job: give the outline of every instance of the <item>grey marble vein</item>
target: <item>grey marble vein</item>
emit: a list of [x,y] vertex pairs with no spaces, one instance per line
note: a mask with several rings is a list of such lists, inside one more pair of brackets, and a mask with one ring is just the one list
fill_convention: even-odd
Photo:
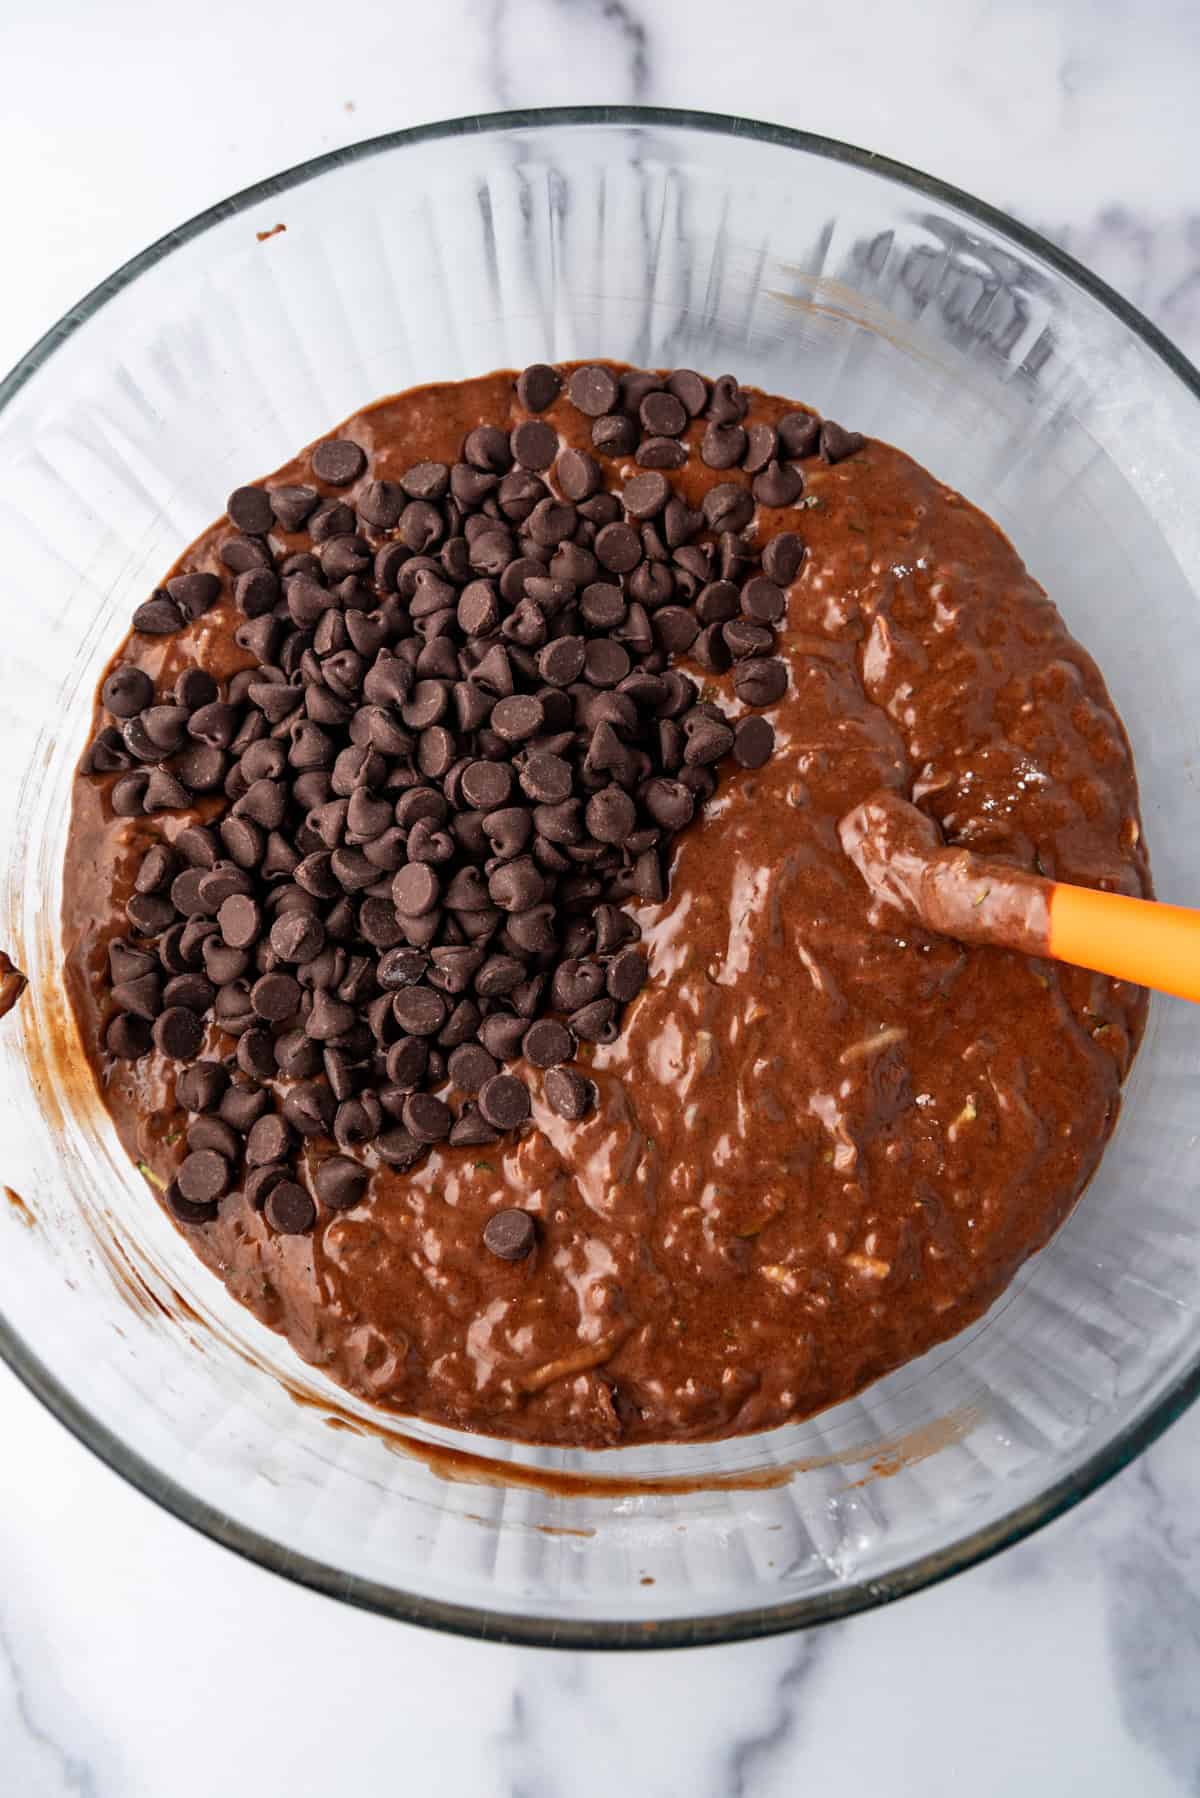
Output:
[[1147,210],[1121,206],[1100,207],[1086,222],[1072,224],[1037,221],[1039,227],[1152,319],[1187,356],[1200,359],[1200,211],[1181,208],[1156,217]]
[[[0,1787],[18,1798],[62,1798],[68,1794],[78,1794],[80,1798],[99,1798],[100,1788],[91,1762],[71,1751],[57,1732],[52,1732],[38,1714],[47,1707],[36,1706],[15,1641],[16,1632],[0,1617],[0,1668],[7,1669],[12,1711],[10,1724],[5,1724],[0,1710]],[[51,1712],[60,1728],[66,1720],[61,1707]],[[11,1728],[11,1739],[5,1739]]]
[[1130,1736],[1158,1756],[1187,1793],[1200,1791],[1200,1533],[1193,1524],[1191,1509],[1178,1504],[1178,1494],[1161,1485],[1153,1458],[1147,1454],[1131,1472],[1138,1503],[1138,1528],[1115,1539],[1103,1563],[1115,1687],[1123,1719]]
[[537,1769],[538,1752],[535,1727],[525,1692],[520,1684],[515,1684],[511,1695],[508,1724],[493,1737],[496,1751],[495,1757],[502,1769],[513,1768],[511,1780],[504,1787],[505,1798],[554,1798],[554,1793]]
[[[591,53],[598,47],[609,52],[619,72],[615,82],[606,68],[599,77],[605,100],[644,103],[650,96],[650,55],[648,29],[626,0],[542,0],[537,10],[548,12],[566,42],[568,36],[577,38],[581,57],[589,57],[588,78],[595,81],[597,72],[590,64]],[[551,105],[557,100],[581,97],[575,93],[555,95],[541,86],[533,93],[521,60],[523,48],[538,29],[529,0],[492,0],[485,33],[486,71],[494,104],[503,110],[524,104]]]
[[715,1790],[725,1798],[754,1798],[762,1790],[761,1779],[770,1775],[797,1741],[801,1728],[801,1695],[824,1658],[828,1635],[809,1631],[788,1644],[784,1666],[775,1681],[769,1713],[759,1728],[741,1735],[732,1730],[725,1752],[726,1768]]

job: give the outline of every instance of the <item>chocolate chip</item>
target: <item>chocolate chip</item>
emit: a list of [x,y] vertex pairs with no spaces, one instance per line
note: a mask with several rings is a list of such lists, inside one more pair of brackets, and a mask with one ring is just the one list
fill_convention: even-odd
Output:
[[706,526],[714,532],[740,532],[751,522],[754,514],[754,501],[747,489],[734,483],[724,483],[713,486],[705,494],[701,504]]
[[[244,535],[226,537],[219,546],[218,554],[225,567],[235,574],[239,575],[251,569],[268,567],[270,559],[268,550],[258,538]],[[187,608],[183,607],[185,616],[189,615]]]
[[573,370],[568,379],[568,396],[576,409],[595,419],[615,410],[620,391],[617,380],[609,370],[599,365],[586,365]]
[[735,761],[742,767],[748,769],[758,769],[766,763],[774,749],[775,734],[770,722],[760,717],[749,717],[741,719],[735,728],[733,754]]
[[527,1258],[535,1246],[537,1233],[533,1217],[524,1210],[510,1208],[495,1213],[488,1219],[482,1234],[483,1245],[498,1259],[514,1262]]
[[289,533],[298,532],[319,503],[320,496],[315,488],[305,485],[283,485],[270,490],[268,497],[273,513],[282,530]]
[[295,1015],[300,1006],[301,990],[296,980],[284,973],[274,972],[265,974],[251,987],[251,1002],[256,1015],[271,1023],[283,1023]]
[[401,1127],[384,1132],[377,1138],[376,1147],[381,1160],[387,1165],[399,1171],[406,1171],[416,1163],[426,1151],[426,1145],[419,1142]]
[[558,434],[551,426],[540,421],[534,420],[524,422],[516,426],[511,433],[510,446],[513,458],[521,469],[537,472],[549,469],[554,462],[558,452]]
[[776,625],[782,622],[786,611],[786,599],[783,590],[771,580],[761,577],[756,577],[747,582],[742,589],[740,599],[742,611],[746,617],[760,623]]
[[527,1061],[540,1068],[550,1068],[570,1060],[575,1052],[575,1039],[567,1028],[555,1020],[543,1019],[531,1024],[522,1041],[522,1053]]
[[667,469],[678,470],[687,463],[687,447],[673,438],[662,436],[643,438],[636,452],[635,460],[643,468],[662,470]]
[[636,821],[636,807],[630,796],[619,786],[613,784],[603,789],[589,800],[586,811],[587,830],[595,840],[603,843],[622,844],[633,831]]
[[114,726],[106,726],[100,730],[86,753],[80,768],[80,773],[95,774],[110,773],[130,766],[132,758],[119,731]]
[[190,668],[184,670],[177,679],[174,692],[176,703],[189,714],[187,728],[191,735],[191,715],[218,701],[218,689],[216,681],[206,671],[199,668]]
[[785,588],[795,579],[805,555],[805,544],[795,532],[782,532],[770,539],[763,551],[762,564],[764,575],[779,586]]
[[740,425],[711,423],[706,428],[701,440],[700,450],[701,458],[706,465],[717,470],[727,470],[740,464],[747,447],[747,435]]
[[236,1062],[242,1072],[260,1081],[271,1079],[276,1071],[274,1044],[270,1031],[262,1027],[249,1025],[239,1034],[236,1052]]
[[264,1115],[270,1103],[269,1095],[259,1087],[239,1084],[231,1086],[221,1099],[218,1108],[219,1117],[234,1130],[244,1134]]
[[642,802],[654,822],[673,832],[684,828],[694,813],[694,801],[688,790],[678,781],[659,777],[648,782],[642,792]]
[[677,369],[668,377],[667,388],[682,404],[688,416],[694,418],[704,411],[709,399],[708,383],[699,373],[689,369]]
[[538,903],[545,889],[545,882],[530,857],[518,857],[501,865],[488,879],[488,892],[491,902],[508,912],[518,912]]
[[517,378],[516,392],[519,403],[528,411],[541,412],[550,406],[560,391],[561,381],[559,374],[553,367],[543,364],[533,364],[525,368]]
[[562,802],[571,795],[573,780],[570,764],[558,755],[547,751],[530,754],[520,771],[519,778],[523,791],[536,802],[552,804]]
[[397,483],[385,480],[375,480],[366,484],[359,494],[356,503],[359,516],[365,523],[379,530],[390,530],[397,524],[406,502],[405,490]]
[[176,1060],[190,1060],[198,1054],[203,1040],[203,1025],[194,1011],[183,1006],[174,1006],[160,1013],[153,1027],[153,1041],[162,1053]]
[[150,775],[143,798],[143,811],[148,814],[171,810],[186,810],[191,802],[189,794],[182,784],[163,769],[154,769]]
[[[210,572],[193,572],[173,577],[166,582],[166,592],[179,608],[185,619],[195,619],[207,613],[219,601],[221,590],[221,583],[218,576]],[[260,545],[253,550],[256,557],[264,558],[265,554]]]
[[529,1119],[531,1108],[528,1090],[522,1081],[514,1076],[501,1073],[493,1076],[480,1088],[478,1102],[480,1111],[486,1122],[503,1131],[513,1130]]
[[388,992],[419,983],[429,964],[429,957],[417,948],[396,948],[382,957],[377,967],[377,979],[380,987]]
[[440,895],[440,883],[431,866],[421,863],[410,863],[396,874],[391,890],[392,898],[398,913],[405,918],[417,917],[429,913],[437,905]]
[[748,401],[732,375],[727,374],[718,377],[713,383],[708,409],[708,416],[719,423],[737,422],[744,417],[748,407]]
[[113,670],[105,680],[101,689],[101,703],[115,716],[126,719],[136,716],[152,702],[154,694],[153,682],[144,671],[131,665],[123,665]]
[[435,1035],[444,1026],[448,1010],[445,1000],[435,989],[421,985],[397,990],[393,1000],[393,1014],[401,1029],[412,1036],[425,1037]]
[[865,445],[865,438],[861,433],[848,431],[833,421],[827,419],[821,424],[819,435],[820,452],[823,460],[831,464],[837,463],[858,452]]
[[227,1071],[221,1063],[213,1061],[196,1061],[179,1074],[175,1083],[175,1097],[178,1104],[188,1111],[200,1113],[213,1110],[220,1101],[230,1083]]
[[135,890],[142,894],[155,893],[167,886],[179,868],[179,860],[166,844],[153,844],[143,858],[134,881]]
[[[430,1047],[428,1041],[420,1037],[406,1037],[391,1045],[386,1054],[386,1069],[389,1082],[399,1090],[415,1090],[425,1076],[429,1065]],[[341,1093],[340,1097],[349,1096]]]
[[551,984],[551,999],[554,1009],[570,1012],[597,998],[605,989],[604,971],[597,963],[582,958],[563,960],[554,972]]
[[746,447],[741,465],[747,474],[761,473],[776,457],[778,452],[778,438],[775,428],[762,422],[751,425],[746,432]]
[[311,453],[311,466],[318,479],[331,486],[340,487],[348,486],[358,479],[366,468],[367,457],[361,447],[349,440],[341,439],[328,439],[318,444]]
[[238,732],[240,715],[235,707],[218,702],[200,707],[188,718],[188,734],[212,747],[228,748],[233,742]]
[[655,849],[649,848],[637,856],[633,866],[633,889],[639,899],[645,903],[658,904],[666,898],[666,884],[664,880],[661,860]]
[[778,432],[780,447],[784,456],[795,459],[813,455],[817,450],[821,428],[821,419],[807,412],[795,412],[783,416],[778,423]]
[[769,464],[765,471],[756,476],[753,482],[753,497],[758,504],[773,508],[785,507],[794,504],[803,491],[804,482],[802,473],[794,464],[775,461]]
[[344,1036],[352,1029],[357,1020],[357,1015],[353,1006],[334,997],[327,988],[322,986],[315,989],[304,1027],[310,1037],[319,1042],[332,1041]]
[[642,400],[639,410],[640,421],[644,430],[652,436],[675,438],[685,430],[688,420],[688,412],[681,399],[669,391],[652,391]]
[[343,1149],[376,1140],[383,1125],[383,1112],[379,1101],[373,1093],[367,1092],[357,1097],[345,1100],[338,1105],[333,1128],[334,1138]]
[[142,770],[124,776],[114,783],[110,796],[110,802],[115,815],[125,817],[142,816],[150,776]]
[[448,466],[444,463],[432,460],[424,460],[410,467],[401,477],[401,486],[412,501],[435,502],[445,497],[449,490],[450,475]]
[[[655,517],[663,510],[670,495],[671,489],[664,475],[658,472],[649,472],[634,476],[626,483],[622,493],[622,501],[626,511],[629,515],[640,520]],[[663,395],[657,397],[664,398],[670,397]]]
[[691,655],[696,664],[705,671],[717,674],[727,672],[732,662],[732,657],[720,625],[715,623],[706,627],[698,636],[692,646]]
[[[251,535],[266,535],[274,524],[274,514],[267,491],[259,487],[245,486],[235,489],[229,496],[226,507],[228,517],[238,530]],[[184,1190],[181,1177],[180,1186]]]
[[526,1021],[510,1014],[496,1013],[484,1018],[479,1026],[479,1038],[485,1049],[498,1061],[513,1061],[521,1054],[521,1045],[526,1027]]
[[638,425],[633,418],[618,413],[595,418],[591,432],[593,447],[601,454],[614,459],[629,457],[635,452],[639,439]]
[[447,1070],[450,1080],[461,1091],[472,1094],[477,1093],[484,1084],[498,1072],[497,1063],[491,1054],[477,1043],[465,1043],[452,1050],[448,1058]]
[[137,1060],[148,1053],[152,1044],[151,1025],[145,1018],[118,1012],[110,1021],[105,1030],[105,1045],[111,1054],[121,1060]]
[[260,907],[254,900],[244,893],[234,893],[222,902],[217,913],[217,920],[223,940],[228,947],[238,949],[248,948],[255,942],[261,932],[262,923]]
[[190,1226],[199,1226],[212,1222],[219,1212],[216,1202],[195,1203],[187,1199],[182,1193],[176,1180],[171,1180],[163,1192],[163,1202],[178,1222]]
[[220,1199],[229,1189],[231,1176],[229,1163],[219,1154],[209,1150],[198,1150],[186,1156],[180,1166],[176,1178],[180,1193],[191,1203],[206,1204]]
[[243,1187],[245,1197],[249,1205],[256,1210],[262,1210],[267,1197],[272,1190],[289,1176],[289,1169],[284,1164],[274,1164],[253,1169],[245,1177]]
[[443,1141],[449,1134],[453,1119],[449,1108],[445,1103],[429,1093],[414,1093],[405,1100],[402,1114],[404,1126],[412,1137],[419,1142],[432,1143]]
[[579,1121],[591,1110],[595,1102],[595,1089],[591,1082],[570,1068],[552,1068],[546,1073],[543,1088],[547,1102],[558,1115],[570,1121]]
[[474,1103],[468,1102],[453,1125],[449,1140],[452,1147],[477,1147],[491,1145],[499,1140],[501,1134],[483,1119]]
[[183,615],[179,607],[165,595],[161,594],[153,597],[135,610],[132,621],[135,630],[145,635],[163,635],[175,633],[183,627]]
[[609,964],[606,975],[606,987],[609,996],[623,1006],[633,1000],[644,985],[647,975],[646,961],[640,950],[630,946],[620,951]]
[[154,895],[141,895],[135,894],[126,903],[126,916],[137,931],[144,936],[157,936],[171,925],[175,917],[174,908],[170,902]]
[[297,1080],[310,1078],[320,1070],[323,1058],[319,1046],[310,1039],[301,1027],[287,1031],[274,1039],[273,1050],[275,1067],[284,1078]]
[[321,952],[325,942],[325,928],[320,918],[311,912],[292,910],[278,917],[271,928],[270,943],[272,950],[284,963],[302,964],[310,961]]
[[733,673],[734,688],[738,698],[749,706],[764,707],[776,703],[787,689],[788,677],[785,665],[781,660],[757,657],[739,662]]
[[283,1119],[303,1138],[328,1134],[333,1124],[336,1105],[334,1095],[329,1087],[311,1080],[302,1080],[290,1088],[283,1100]]
[[203,1016],[215,999],[214,983],[197,972],[186,972],[177,975],[169,981],[163,991],[163,1003],[165,1007],[182,1006]]
[[611,638],[599,637],[588,642],[585,649],[583,674],[586,681],[598,688],[613,688],[629,674],[631,665],[629,654],[621,644]]
[[293,1235],[308,1233],[316,1221],[315,1205],[309,1193],[296,1182],[285,1180],[273,1186],[265,1200],[264,1215],[269,1226],[277,1233]]
[[731,653],[736,660],[769,655],[775,646],[774,634],[769,627],[744,619],[734,619],[722,626],[722,634]]
[[231,949],[214,939],[207,939],[203,946],[203,956],[206,973],[219,987],[241,978],[249,966],[249,957],[244,951]]
[[544,715],[542,704],[536,697],[528,695],[515,695],[499,700],[491,713],[490,728],[508,743],[519,744],[537,735],[543,727]]
[[673,656],[686,654],[695,641],[699,631],[699,624],[693,612],[682,607],[666,606],[655,612],[653,619],[653,628],[656,639],[666,652]]
[[559,454],[555,467],[555,473],[560,489],[567,500],[574,502],[586,500],[601,490],[603,483],[602,471],[593,457],[575,448],[566,448]]
[[317,1167],[315,1181],[317,1196],[329,1209],[336,1211],[348,1210],[360,1203],[366,1197],[369,1181],[368,1170],[359,1163],[345,1156],[336,1155],[325,1158]]
[[291,1129],[283,1117],[275,1113],[265,1112],[249,1125],[246,1138],[245,1158],[248,1168],[284,1160],[288,1154],[293,1140]]
[[570,1014],[571,1028],[581,1040],[589,1042],[601,1042],[609,1040],[615,1017],[615,1004],[610,998],[600,998],[582,1006]]

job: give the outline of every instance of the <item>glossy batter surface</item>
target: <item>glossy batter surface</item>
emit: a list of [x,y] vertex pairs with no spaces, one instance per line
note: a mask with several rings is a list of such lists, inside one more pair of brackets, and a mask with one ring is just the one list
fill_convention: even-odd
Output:
[[[485,1151],[437,1148],[409,1175],[377,1169],[367,1201],[348,1213],[321,1213],[312,1236],[276,1236],[237,1191],[222,1200],[218,1221],[185,1234],[234,1295],[340,1382],[388,1408],[465,1428],[581,1447],[711,1437],[771,1427],[830,1405],[960,1329],[985,1308],[1063,1219],[1100,1159],[1144,1017],[1144,994],[1096,975],[927,934],[876,902],[839,843],[838,821],[882,787],[916,799],[954,844],[1060,879],[1135,893],[1148,891],[1131,754],[1099,673],[995,525],[897,450],[876,441],[838,466],[807,463],[805,504],[758,515],[753,530],[798,530],[808,546],[779,639],[791,687],[770,713],[779,746],[761,771],[731,770],[706,814],[679,839],[667,903],[636,908],[652,971],[615,1044],[588,1052],[600,1104],[583,1123],[566,1123],[542,1102],[540,1072],[520,1067],[535,1097],[532,1128]],[[112,817],[105,782],[78,781],[63,922],[72,997],[98,1081],[129,1152],[165,1180],[184,1149],[170,1066],[155,1054],[132,1066],[104,1056],[101,969],[143,848],[196,816],[133,822]],[[343,427],[371,453],[373,475],[393,478],[421,456],[452,460],[471,425],[521,419],[509,374],[384,400]],[[245,664],[227,601],[170,643],[134,635],[120,653],[159,679],[195,661],[220,677]],[[537,1214],[539,1247],[523,1262],[500,1262],[480,1240],[492,1212],[514,1204]],[[719,479],[694,451],[672,483],[692,501]],[[179,568],[217,570],[222,521],[181,558]],[[544,415],[568,441],[586,445],[585,422],[561,399]],[[753,395],[749,422],[779,418],[793,404]],[[736,718],[732,681],[692,671]],[[268,483],[311,478],[300,458]]]

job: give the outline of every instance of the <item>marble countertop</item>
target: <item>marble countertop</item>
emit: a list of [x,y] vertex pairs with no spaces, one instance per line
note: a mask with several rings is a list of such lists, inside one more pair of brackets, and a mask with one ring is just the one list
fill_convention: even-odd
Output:
[[[349,1610],[272,1577],[186,1530],[98,1464],[0,1369],[0,1789],[16,1798],[207,1798],[211,1792],[472,1794],[472,1798],[677,1798],[769,1798],[801,1788],[836,1794],[1062,1793],[1163,1798],[1200,1789],[1200,1413],[1193,1413],[1097,1497],[1000,1559],[892,1608],[806,1635],[739,1647],[631,1658],[528,1652],[439,1637]],[[9,259],[0,293],[0,364],[7,366],[82,293],[145,243],[226,193],[310,155],[406,124],[507,106],[620,100],[739,112],[848,138],[940,174],[1054,234],[1200,357],[1200,205],[1191,176],[1200,161],[1200,36],[1193,0],[927,0],[916,30],[911,9],[871,0],[841,11],[759,0],[752,13],[711,0],[442,0],[435,8],[373,0],[253,6],[234,0],[165,9],[146,0],[46,0],[0,18],[6,101],[0,124]]]

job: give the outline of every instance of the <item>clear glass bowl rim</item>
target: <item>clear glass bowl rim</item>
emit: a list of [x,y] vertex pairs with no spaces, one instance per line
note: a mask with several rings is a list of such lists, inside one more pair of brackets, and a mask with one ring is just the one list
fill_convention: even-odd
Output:
[[[81,1405],[0,1313],[0,1355],[23,1385],[85,1447],[140,1492],[187,1525],[252,1562],[309,1589],[373,1612],[455,1635],[506,1644],[591,1650],[674,1648],[751,1640],[833,1621],[892,1602],[982,1562],[1061,1516],[1106,1483],[1153,1443],[1200,1395],[1200,1351],[1154,1406],[1068,1476],[990,1526],[916,1559],[889,1576],[885,1589],[868,1581],[789,1603],[700,1619],[688,1617],[658,1621],[652,1630],[624,1622],[539,1618],[439,1602],[378,1582],[353,1577],[325,1562],[288,1552],[270,1538],[237,1523],[159,1472]],[[1096,301],[1149,349],[1200,404],[1200,371],[1147,317],[1075,258],[996,207],[900,161],[822,135],[732,115],[657,107],[596,105],[524,109],[473,115],[395,130],[307,160],[219,201],[155,241],[91,290],[36,342],[0,382],[1,412],[65,341],[116,295],[161,261],[224,221],[327,172],[406,146],[496,133],[603,124],[737,137],[850,165],[958,210],[1025,250]]]

